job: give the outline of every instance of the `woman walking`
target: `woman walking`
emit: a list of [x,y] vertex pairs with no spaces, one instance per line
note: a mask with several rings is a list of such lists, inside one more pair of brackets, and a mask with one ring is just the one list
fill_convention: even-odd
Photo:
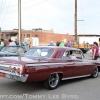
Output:
[[99,50],[98,43],[96,42],[93,43],[94,45],[92,49],[92,54],[93,60],[97,60],[99,56]]

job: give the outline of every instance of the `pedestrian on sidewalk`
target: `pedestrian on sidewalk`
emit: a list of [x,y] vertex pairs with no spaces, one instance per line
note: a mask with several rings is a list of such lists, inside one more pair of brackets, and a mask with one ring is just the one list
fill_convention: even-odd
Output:
[[54,46],[54,45],[53,41],[51,41],[49,46]]
[[99,43],[95,42],[93,44],[92,52],[92,56],[93,60],[97,60],[99,56],[99,49],[98,44]]
[[1,42],[0,46],[4,46],[5,44],[4,43],[4,39],[1,39]]
[[63,39],[62,42],[58,45],[61,47],[65,47],[65,44]]

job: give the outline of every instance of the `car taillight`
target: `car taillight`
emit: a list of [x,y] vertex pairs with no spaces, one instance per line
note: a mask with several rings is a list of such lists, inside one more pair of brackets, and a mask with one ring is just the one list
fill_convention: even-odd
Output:
[[20,73],[21,75],[22,71],[22,66],[20,65],[18,66],[9,66],[8,68],[11,72],[16,73]]
[[18,68],[17,71],[19,74],[21,72],[21,68]]
[[9,70],[11,71],[12,70],[12,66],[9,66]]

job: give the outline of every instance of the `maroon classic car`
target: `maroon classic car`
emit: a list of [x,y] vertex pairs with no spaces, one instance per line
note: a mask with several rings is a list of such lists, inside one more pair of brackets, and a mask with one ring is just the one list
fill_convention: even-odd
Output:
[[34,82],[43,81],[45,86],[49,89],[53,89],[57,88],[61,80],[84,77],[89,76],[96,78],[97,77],[100,70],[100,62],[95,60],[89,60],[85,58],[81,50],[80,49],[64,47],[50,46],[37,46],[30,49],[30,50],[26,52],[24,56],[18,57],[1,57],[0,60],[0,76],[3,77],[7,78],[12,79],[23,82],[29,82],[33,81]]

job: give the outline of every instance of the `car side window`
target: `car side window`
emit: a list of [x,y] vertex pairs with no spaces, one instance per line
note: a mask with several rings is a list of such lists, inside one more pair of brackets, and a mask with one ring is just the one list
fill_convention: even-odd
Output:
[[62,58],[65,59],[69,59],[69,51],[65,51],[63,54]]
[[73,55],[78,59],[83,59],[84,58],[82,52],[78,50],[74,50],[76,51],[73,51]]
[[77,59],[77,58],[74,53],[75,51],[74,50],[70,50],[69,53],[69,58],[72,59]]
[[70,51],[65,51],[63,54],[62,58],[65,59],[83,59],[84,57],[83,53],[79,50],[68,50]]
[[24,53],[24,49],[21,47],[20,46],[17,50],[18,53]]

